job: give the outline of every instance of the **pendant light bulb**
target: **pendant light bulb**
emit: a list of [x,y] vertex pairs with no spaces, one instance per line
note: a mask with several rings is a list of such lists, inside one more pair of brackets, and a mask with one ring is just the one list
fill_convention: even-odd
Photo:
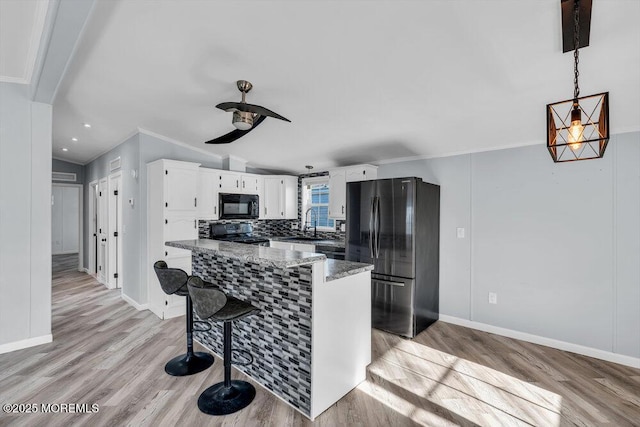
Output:
[[584,141],[584,127],[581,121],[581,114],[580,107],[575,104],[571,113],[571,124],[568,130],[568,142],[571,149],[575,151],[579,149]]

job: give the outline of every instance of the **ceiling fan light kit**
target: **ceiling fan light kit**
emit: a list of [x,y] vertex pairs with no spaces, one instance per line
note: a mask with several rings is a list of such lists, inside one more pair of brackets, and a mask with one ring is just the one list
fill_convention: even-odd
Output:
[[563,17],[563,43],[565,52],[573,50],[574,54],[574,98],[547,105],[546,111],[547,121],[547,147],[554,162],[564,162],[602,158],[605,152],[609,139],[609,99],[608,92],[582,97],[578,96],[580,92],[578,80],[579,47],[588,47],[591,11],[591,0],[561,0],[561,5]]
[[290,122],[288,119],[264,107],[246,103],[246,95],[253,87],[251,83],[245,80],[239,80],[235,83],[242,94],[242,98],[241,102],[224,102],[216,105],[216,108],[233,113],[232,122],[236,130],[215,139],[205,142],[207,144],[224,144],[232,142],[256,128],[267,117],[271,117]]

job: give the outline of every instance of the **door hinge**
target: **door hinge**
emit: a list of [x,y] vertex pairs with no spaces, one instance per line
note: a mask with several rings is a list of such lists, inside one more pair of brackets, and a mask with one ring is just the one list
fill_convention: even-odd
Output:
[[99,194],[100,198],[102,196],[102,192],[100,190]]
[[114,278],[118,278],[118,273],[114,273]]
[[118,196],[116,195],[118,195],[118,190],[114,190],[114,195]]
[[168,175],[168,170],[165,170],[165,175]]
[[118,231],[114,232],[114,237],[118,237],[118,232],[116,232]]
[[102,267],[100,265],[98,268],[100,272],[102,268]]
[[99,231],[100,235],[102,233],[101,229],[100,227]]
[[168,220],[166,218],[165,220],[165,224],[168,224]]
[[165,207],[168,207],[168,202],[165,202]]

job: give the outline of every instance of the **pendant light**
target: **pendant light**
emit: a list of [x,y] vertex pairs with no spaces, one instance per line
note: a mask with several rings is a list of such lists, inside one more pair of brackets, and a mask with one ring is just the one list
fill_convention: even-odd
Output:
[[581,97],[578,81],[579,48],[588,45],[588,38],[589,22],[585,23],[583,30],[586,41],[581,47],[581,26],[580,19],[581,15],[590,18],[591,0],[581,0],[585,5],[581,13],[580,0],[561,0],[561,6],[565,12],[563,3],[574,6],[569,10],[572,14],[574,65],[574,95],[572,99],[547,105],[547,147],[555,163],[562,162],[599,158],[603,157],[609,138],[609,125],[608,92]]

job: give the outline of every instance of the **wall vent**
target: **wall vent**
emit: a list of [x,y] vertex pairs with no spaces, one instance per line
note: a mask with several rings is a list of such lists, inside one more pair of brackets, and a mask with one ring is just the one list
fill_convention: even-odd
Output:
[[56,172],[52,172],[52,180],[56,181],[75,182],[76,182],[76,173]]
[[110,167],[110,171],[113,171],[117,170],[121,168],[121,157],[117,157],[117,158],[111,161],[110,161],[109,165]]

